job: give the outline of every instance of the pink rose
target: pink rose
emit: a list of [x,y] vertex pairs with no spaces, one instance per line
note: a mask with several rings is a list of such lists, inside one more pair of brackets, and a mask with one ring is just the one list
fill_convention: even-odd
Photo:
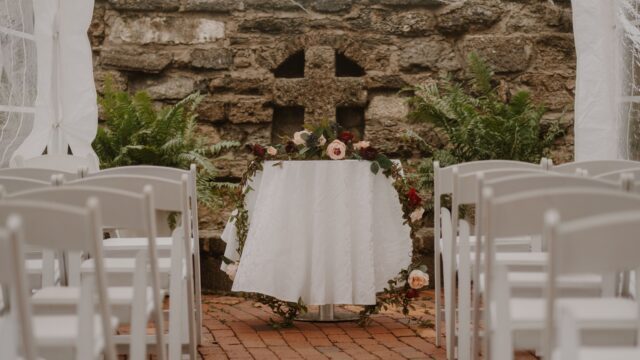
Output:
[[422,219],[425,209],[423,208],[419,208],[415,210],[410,214],[410,216],[411,222],[415,223]]
[[312,133],[306,130],[302,130],[302,131],[295,132],[293,138],[293,142],[297,145],[302,145],[306,144],[306,139],[301,135],[305,134],[309,135]]
[[335,140],[329,144],[327,148],[327,154],[331,159],[336,160],[340,160],[345,158],[346,154],[346,144],[339,140]]
[[238,268],[238,263],[233,263],[228,265],[225,271],[225,272],[232,281],[234,281]]
[[276,148],[272,146],[270,146],[267,148],[267,152],[270,156],[274,156],[277,155],[277,151],[278,152]]
[[409,274],[408,279],[409,286],[413,289],[419,290],[420,289],[428,285],[429,285],[429,275],[419,270],[414,270]]
[[353,146],[355,150],[359,150],[367,148],[370,146],[370,142],[368,141],[360,141],[356,143]]

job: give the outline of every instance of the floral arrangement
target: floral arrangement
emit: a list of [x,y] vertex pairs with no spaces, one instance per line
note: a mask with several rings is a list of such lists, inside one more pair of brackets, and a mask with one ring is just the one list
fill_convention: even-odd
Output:
[[[283,143],[275,145],[247,144],[246,149],[256,157],[249,164],[248,169],[243,176],[239,190],[233,199],[237,210],[234,216],[239,245],[237,251],[241,254],[248,234],[249,218],[244,199],[247,193],[253,189],[246,184],[257,172],[262,170],[264,160],[342,160],[346,159],[367,161],[371,163],[370,170],[375,174],[381,173],[393,180],[393,184],[398,193],[406,223],[410,225],[412,239],[422,222],[425,210],[422,204],[422,199],[414,186],[402,176],[400,167],[379,151],[367,141],[358,140],[354,134],[348,131],[343,131],[337,124],[325,122],[317,126],[310,126],[293,134],[293,138],[284,138]],[[416,265],[415,255],[409,268],[401,270],[397,276],[387,282],[388,286],[378,295],[376,305],[367,305],[360,313],[360,325],[367,325],[370,316],[389,306],[400,306],[404,315],[408,315],[412,299],[419,297],[419,290],[429,285],[426,265]],[[255,300],[270,307],[274,312],[284,318],[282,323],[271,322],[275,326],[290,326],[299,313],[306,312],[306,307],[300,299],[297,303],[283,301],[261,294],[253,294]],[[239,265],[226,258],[227,265],[227,274],[233,281]]]

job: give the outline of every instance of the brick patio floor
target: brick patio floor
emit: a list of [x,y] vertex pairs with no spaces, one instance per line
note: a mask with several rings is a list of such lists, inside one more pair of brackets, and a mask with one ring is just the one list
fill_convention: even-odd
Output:
[[[373,316],[371,324],[365,328],[351,322],[324,323],[295,322],[294,327],[285,329],[275,329],[268,324],[269,318],[274,316],[269,309],[242,298],[225,296],[205,295],[203,299],[203,345],[198,348],[202,359],[364,359],[446,359],[445,349],[435,347],[435,333],[428,323],[421,324],[417,321],[409,321],[399,313],[392,310]],[[432,293],[427,291],[415,302],[416,308],[409,315],[433,321],[433,310]],[[528,354],[519,354],[515,359],[522,360],[536,358]],[[358,311],[358,307],[344,307],[340,311]]]

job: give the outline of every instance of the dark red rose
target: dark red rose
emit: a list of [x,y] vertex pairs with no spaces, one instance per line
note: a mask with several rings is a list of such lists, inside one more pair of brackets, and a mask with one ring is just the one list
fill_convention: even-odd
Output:
[[260,145],[258,144],[254,144],[252,148],[252,151],[254,155],[260,157],[264,157],[266,152],[266,149]]
[[410,188],[406,195],[408,199],[409,203],[412,207],[416,207],[420,205],[422,200],[417,191],[415,188]]
[[363,159],[372,161],[376,159],[378,152],[374,147],[370,146],[365,148],[361,148],[359,152],[360,155]]
[[406,296],[407,298],[411,299],[419,297],[420,294],[418,290],[412,288],[407,291]]
[[286,143],[285,148],[286,153],[292,153],[297,151],[297,145],[292,141],[290,141]]
[[346,144],[346,143],[350,142],[354,139],[354,135],[350,132],[348,131],[344,131],[339,134],[338,139]]

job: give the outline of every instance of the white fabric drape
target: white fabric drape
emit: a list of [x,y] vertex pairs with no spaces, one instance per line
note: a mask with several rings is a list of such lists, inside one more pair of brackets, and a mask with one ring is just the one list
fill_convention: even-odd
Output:
[[32,129],[34,120],[36,91],[36,45],[34,39],[33,9],[31,0],[0,0],[0,167],[7,167],[10,159],[17,148],[21,145]]
[[573,26],[577,56],[577,71],[575,105],[575,161],[617,159],[626,157],[626,127],[620,116],[621,76],[620,59],[622,50],[616,18],[619,0],[572,0]]
[[75,155],[83,157],[90,156],[98,159],[90,146],[97,131],[98,112],[97,97],[93,75],[92,51],[87,34],[93,12],[94,1],[90,0],[34,0],[35,24],[35,36],[38,53],[38,96],[36,102],[36,117],[33,131],[16,153],[26,159],[41,155],[46,146],[48,154],[67,154],[67,145]]
[[[263,172],[250,184],[254,190],[246,200],[250,216],[250,228],[233,286],[233,291],[254,292],[270,295],[282,300],[297,301],[300,297],[308,305],[339,304],[375,304],[376,292],[383,290],[389,280],[410,264],[412,247],[409,227],[404,221],[398,196],[389,179],[381,174],[373,175],[368,161],[287,161],[276,167],[272,161],[265,162]],[[237,261],[235,223],[229,222],[222,238],[227,244],[226,256]]]

